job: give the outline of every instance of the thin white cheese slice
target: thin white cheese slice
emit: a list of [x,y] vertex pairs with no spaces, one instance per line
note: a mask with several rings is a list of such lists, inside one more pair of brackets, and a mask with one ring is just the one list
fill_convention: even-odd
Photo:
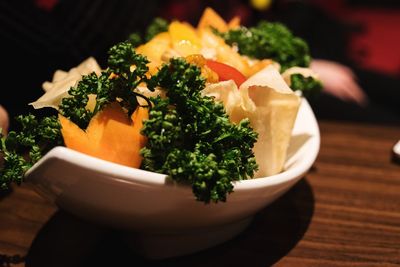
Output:
[[258,133],[259,137],[254,149],[256,160],[259,165],[259,170],[256,174],[256,177],[263,177],[272,175],[281,172],[284,165],[293,127],[300,104],[300,97],[295,94],[287,85],[278,71],[273,66],[269,66],[254,75],[241,85],[239,90],[235,90],[231,81],[223,82],[211,86],[207,86],[203,93],[207,95],[214,96],[217,101],[222,101],[232,122],[236,123],[245,118],[249,118],[252,127]]
[[45,92],[46,93],[34,102],[30,103],[35,109],[46,107],[51,107],[57,109],[62,99],[63,98],[68,96],[68,91],[71,87],[76,85],[77,82],[81,80],[82,76],[95,72],[98,76],[101,72],[101,69],[96,60],[92,56],[84,61],[76,67],[71,69],[67,72],[58,70],[54,73],[52,82],[44,82],[42,86]]

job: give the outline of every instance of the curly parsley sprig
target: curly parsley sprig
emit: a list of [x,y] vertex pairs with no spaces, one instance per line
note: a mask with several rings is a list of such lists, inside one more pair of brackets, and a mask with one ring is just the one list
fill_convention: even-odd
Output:
[[[227,44],[237,47],[240,54],[259,59],[264,59],[268,58],[272,59],[280,64],[282,72],[291,67],[297,66],[302,67],[309,67],[311,61],[311,57],[308,45],[304,40],[293,35],[291,31],[284,25],[280,23],[274,22],[261,21],[257,26],[248,28],[243,26],[239,28],[230,30],[224,34],[214,30],[214,32],[223,38]],[[316,97],[323,88],[321,81],[311,77],[304,77],[299,74],[295,74],[290,76],[293,91],[300,90],[306,98]]]
[[290,76],[291,82],[291,86],[292,90],[296,91],[298,90],[302,92],[303,96],[309,99],[316,98],[322,90],[323,88],[322,82],[312,77],[304,77],[303,75],[299,74],[293,74]]
[[26,171],[46,153],[55,146],[63,144],[60,131],[60,125],[56,116],[45,117],[39,121],[34,115],[30,114],[25,116],[20,115],[15,119],[20,125],[20,131],[10,131],[6,137],[2,135],[1,136],[0,150],[3,155],[3,165],[0,171],[0,190],[4,190],[8,188],[9,184],[12,182],[19,184],[23,181],[23,177]]
[[145,122],[142,131],[148,138],[148,145],[142,150],[143,160],[142,167],[148,170],[167,174],[177,182],[190,184],[197,199],[206,203],[211,202],[225,201],[228,193],[233,191],[233,181],[245,179],[253,176],[258,167],[256,163],[252,149],[257,138],[257,133],[252,130],[248,120],[243,120],[237,125],[231,123],[221,103],[216,102],[211,98],[200,94],[205,85],[205,80],[201,76],[201,72],[199,68],[188,63],[183,59],[172,59],[168,65],[164,65],[157,74],[150,79],[148,86],[152,88],[157,86],[166,91],[167,99],[155,98],[151,99],[154,105],[150,113],[150,119]]
[[[114,101],[119,100],[121,105],[131,113],[138,105],[137,97],[144,97],[133,90],[140,84],[147,80],[146,74],[149,69],[146,65],[148,61],[146,57],[135,52],[132,44],[126,41],[118,44],[109,49],[108,68],[98,76],[94,73],[83,76],[81,81],[74,87],[71,88],[68,92],[70,96],[63,99],[59,108],[60,113],[75,123],[84,130],[93,116],[107,104]],[[96,102],[93,110],[86,108],[91,94],[96,96]]]
[[265,21],[261,21],[256,27],[241,27],[237,29],[232,29],[225,33],[215,32],[223,38],[228,44],[237,46],[240,54],[259,59],[267,59],[269,58],[281,64],[282,71],[294,66],[307,67],[309,66],[311,59],[308,46],[306,42],[300,38],[293,35],[287,27],[280,23],[274,23]]

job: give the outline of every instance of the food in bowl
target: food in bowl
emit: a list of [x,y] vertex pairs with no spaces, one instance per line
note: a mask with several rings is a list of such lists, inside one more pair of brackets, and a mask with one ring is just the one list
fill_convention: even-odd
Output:
[[[31,104],[36,108],[56,108],[58,115],[38,119],[32,115],[18,117],[23,129],[19,132],[12,131],[2,139],[2,150],[5,155],[5,163],[2,172],[1,185],[6,188],[11,181],[21,182],[26,171],[53,147],[61,145],[88,155],[131,167],[166,174],[174,182],[191,185],[195,199],[206,203],[224,201],[234,188],[233,181],[270,176],[282,171],[301,99],[289,86],[310,83],[317,85],[314,74],[304,76],[304,69],[310,61],[306,45],[279,24],[262,23],[258,28],[241,28],[237,19],[226,24],[212,9],[206,9],[196,29],[184,22],[174,21],[159,28],[159,33],[152,32],[151,38],[145,43],[138,45],[131,40],[115,45],[110,49],[107,67],[103,71],[94,59],[89,59],[68,72],[56,71],[52,82],[46,82],[43,86],[45,94]],[[289,40],[281,49],[273,46],[270,38]],[[27,160],[21,154],[25,148],[30,152]],[[258,43],[246,38],[257,37]]]

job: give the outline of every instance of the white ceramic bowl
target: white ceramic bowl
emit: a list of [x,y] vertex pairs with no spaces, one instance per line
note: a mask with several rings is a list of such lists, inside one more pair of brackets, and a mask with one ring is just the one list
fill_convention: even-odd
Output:
[[303,99],[296,121],[284,171],[274,176],[236,182],[234,186],[234,192],[228,196],[227,202],[207,205],[201,202],[195,201],[190,187],[174,184],[167,181],[165,175],[127,167],[102,160],[62,147],[55,147],[27,172],[26,180],[34,184],[40,194],[53,201],[60,207],[78,216],[115,227],[130,230],[126,233],[133,238],[136,249],[147,257],[154,258],[162,258],[180,255],[200,250],[228,240],[243,230],[248,225],[255,214],[283,194],[305,175],[315,160],[319,150],[320,142],[319,128],[314,115],[307,101]]

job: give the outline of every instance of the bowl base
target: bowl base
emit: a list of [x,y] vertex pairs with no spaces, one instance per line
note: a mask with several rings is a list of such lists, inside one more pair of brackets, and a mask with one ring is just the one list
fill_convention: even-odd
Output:
[[125,235],[125,239],[135,252],[148,259],[157,260],[181,256],[193,253],[215,246],[231,239],[243,231],[252,221],[253,217],[249,217],[242,220],[227,224],[193,230],[185,232],[163,233],[128,233]]

